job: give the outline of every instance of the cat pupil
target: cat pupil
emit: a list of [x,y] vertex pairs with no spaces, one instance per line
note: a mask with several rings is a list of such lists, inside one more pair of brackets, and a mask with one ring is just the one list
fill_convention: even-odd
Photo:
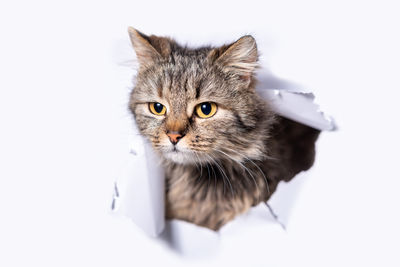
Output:
[[211,110],[211,104],[209,103],[203,103],[201,106],[201,111],[206,115],[210,114]]
[[163,105],[159,103],[155,103],[154,106],[154,108],[157,113],[161,113],[163,109]]

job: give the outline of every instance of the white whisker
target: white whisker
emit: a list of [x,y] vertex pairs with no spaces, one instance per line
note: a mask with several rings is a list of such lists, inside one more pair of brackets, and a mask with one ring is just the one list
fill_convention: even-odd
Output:
[[266,185],[266,190],[267,188],[268,195],[270,195],[269,184],[268,186],[268,181],[264,173],[257,164],[252,161],[251,159],[239,152],[235,150],[226,147],[223,149],[226,149],[241,156],[254,165],[259,171],[262,175]]
[[224,170],[220,164],[214,159],[211,157],[210,157],[214,162],[221,172],[222,173],[223,181],[226,178],[231,190],[232,195],[234,198],[234,192],[233,187],[228,176],[226,174]]
[[[218,152],[223,154],[233,161],[241,166],[244,170],[248,172],[252,179],[256,187],[258,192],[261,193],[257,182],[251,171],[239,161],[235,159],[229,155],[222,151],[218,149],[212,149]],[[261,195],[262,194],[259,194],[259,199]],[[260,199],[257,200],[260,201]]]

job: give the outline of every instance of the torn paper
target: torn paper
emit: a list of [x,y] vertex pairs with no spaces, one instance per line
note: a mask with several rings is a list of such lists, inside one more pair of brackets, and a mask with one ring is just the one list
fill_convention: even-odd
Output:
[[[118,179],[115,185],[113,201],[113,209],[116,213],[121,214],[129,218],[145,232],[151,236],[158,236],[163,230],[165,225],[164,208],[164,199],[165,195],[164,186],[164,174],[158,158],[151,147],[144,138],[139,135],[132,136],[131,150],[126,169]],[[261,82],[257,88],[259,95],[265,99],[276,113],[282,116],[323,131],[332,131],[337,129],[333,119],[322,112],[317,104],[314,102],[315,98],[313,94],[302,89],[285,89],[265,88]],[[269,201],[270,206],[275,212],[276,220],[280,215],[280,209],[275,209],[274,205]],[[195,229],[200,227],[194,225],[190,225]],[[274,195],[280,194],[278,190]]]

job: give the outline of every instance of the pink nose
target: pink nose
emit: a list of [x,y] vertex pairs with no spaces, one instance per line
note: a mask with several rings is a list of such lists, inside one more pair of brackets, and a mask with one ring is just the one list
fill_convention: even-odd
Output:
[[183,135],[177,132],[168,132],[167,135],[169,138],[172,144],[174,144],[174,145],[178,143],[179,141],[183,136]]

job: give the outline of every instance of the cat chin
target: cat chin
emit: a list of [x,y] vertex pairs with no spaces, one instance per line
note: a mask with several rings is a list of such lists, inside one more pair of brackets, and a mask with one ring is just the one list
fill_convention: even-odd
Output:
[[163,155],[166,159],[175,163],[184,164],[194,164],[196,161],[195,155],[194,154],[190,152],[176,151],[173,151],[169,152],[164,152]]

